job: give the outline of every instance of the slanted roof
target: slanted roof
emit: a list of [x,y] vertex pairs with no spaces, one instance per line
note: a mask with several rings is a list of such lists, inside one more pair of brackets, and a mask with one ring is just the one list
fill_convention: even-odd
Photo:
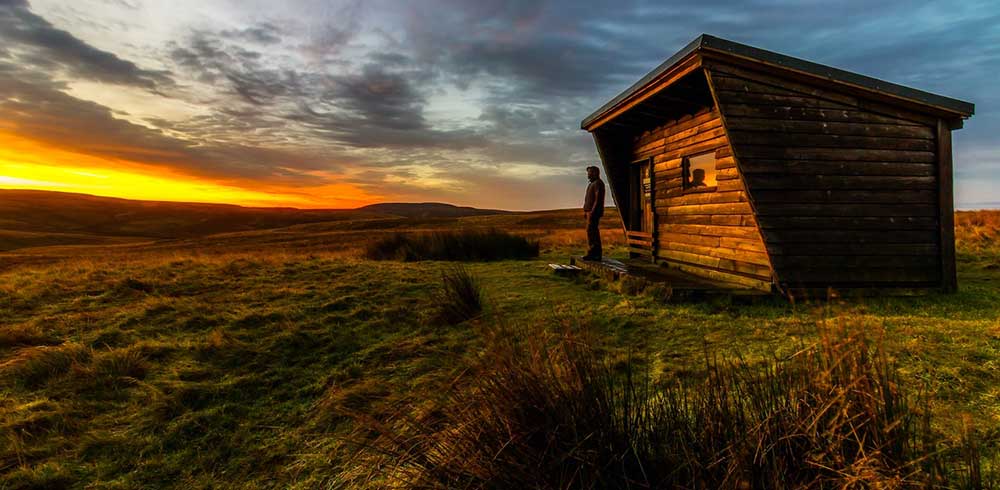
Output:
[[828,66],[765,50],[705,34],[702,34],[634,84],[580,122],[583,129],[610,111],[680,63],[694,52],[713,52],[726,54],[768,65],[777,66],[804,73],[833,82],[852,86],[885,96],[890,96],[953,113],[957,116],[968,117],[974,113],[974,104],[908,87]]

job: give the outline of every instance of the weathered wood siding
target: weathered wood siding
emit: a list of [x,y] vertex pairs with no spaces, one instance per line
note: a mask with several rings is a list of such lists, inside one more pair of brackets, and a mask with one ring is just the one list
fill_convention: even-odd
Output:
[[934,120],[827,89],[727,65],[709,65],[710,78],[739,166],[779,283],[794,289],[897,287],[925,287],[941,285],[941,269],[936,142]]
[[[747,287],[770,290],[771,280],[770,263],[754,219],[752,210],[717,109],[705,109],[699,113],[669,122],[637,136],[633,143],[632,161],[653,157],[654,170],[655,208],[657,226],[654,246],[658,259],[672,267],[713,280],[728,282]],[[716,151],[718,188],[713,192],[683,193],[682,166],[683,157],[712,150]]]

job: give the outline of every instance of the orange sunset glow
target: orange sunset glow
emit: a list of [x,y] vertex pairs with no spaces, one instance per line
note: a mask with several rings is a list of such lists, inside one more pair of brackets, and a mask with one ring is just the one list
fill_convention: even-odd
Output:
[[138,162],[109,159],[55,148],[8,133],[0,132],[0,188],[46,190],[81,193],[129,199],[188,202],[225,203],[252,206],[287,206],[303,208],[352,208],[378,201],[380,196],[371,195],[351,185],[333,183],[304,188],[290,188],[273,185],[253,184],[255,188],[247,188],[190,176]]

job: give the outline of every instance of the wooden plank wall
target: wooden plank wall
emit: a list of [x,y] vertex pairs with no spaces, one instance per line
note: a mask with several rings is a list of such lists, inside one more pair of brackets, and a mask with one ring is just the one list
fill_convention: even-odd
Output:
[[[632,161],[653,157],[654,166],[655,210],[658,222],[656,256],[670,266],[708,279],[769,291],[771,286],[771,268],[738,170],[718,110],[706,108],[702,111],[667,123],[640,134],[634,139]],[[682,191],[682,157],[715,150],[718,186],[715,192],[686,193]]]
[[778,282],[788,288],[819,291],[829,287],[845,289],[862,288],[939,286],[941,279],[936,141],[934,120],[819,87],[742,68],[717,63],[709,66],[711,81],[773,265]]

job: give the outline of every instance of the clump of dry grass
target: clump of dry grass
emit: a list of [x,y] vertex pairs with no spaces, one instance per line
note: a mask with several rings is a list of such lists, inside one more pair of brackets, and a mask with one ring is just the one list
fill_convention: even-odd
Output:
[[708,362],[708,375],[699,383],[656,387],[650,374],[629,363],[621,369],[613,368],[587,335],[565,328],[554,334],[539,328],[519,329],[501,328],[487,332],[487,348],[477,364],[432,405],[407,406],[382,419],[359,417],[361,429],[354,435],[364,449],[344,476],[345,483],[382,488],[469,489],[780,488],[915,488],[942,487],[979,488],[977,451],[967,444],[965,463],[945,459],[927,418],[914,408],[916,398],[905,390],[878,344],[854,331],[828,332],[820,343],[762,370],[742,362]]
[[437,313],[436,320],[441,323],[448,324],[455,324],[474,319],[483,312],[484,298],[482,288],[475,276],[463,267],[457,267],[443,273],[441,287],[436,298]]
[[19,324],[0,327],[0,347],[36,346],[41,345],[54,345],[60,343],[59,339],[43,331],[42,328],[34,324]]
[[981,210],[977,211],[958,211],[955,217],[956,239],[956,246],[966,252],[980,252],[986,249],[997,249],[1000,238],[1000,210]]
[[0,377],[10,383],[31,388],[40,386],[49,380],[69,372],[75,366],[84,366],[90,361],[91,353],[90,349],[78,343],[66,343],[56,346],[45,346],[29,347],[21,349],[11,358],[0,364]]
[[149,368],[148,362],[140,349],[136,348],[118,348],[108,350],[100,353],[93,358],[92,369],[94,374],[99,378],[113,384],[118,384],[135,379],[142,379],[146,374]]
[[511,259],[527,259],[539,256],[539,244],[518,235],[495,229],[481,230],[473,229],[415,234],[394,234],[368,244],[365,251],[366,258],[373,260],[393,260],[410,261],[433,260],[462,261],[489,261]]

